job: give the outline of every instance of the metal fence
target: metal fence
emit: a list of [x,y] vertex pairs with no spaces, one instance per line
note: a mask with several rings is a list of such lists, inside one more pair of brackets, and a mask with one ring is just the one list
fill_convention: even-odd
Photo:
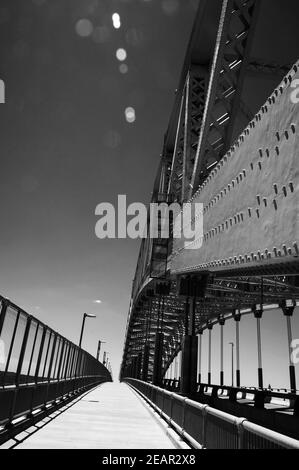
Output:
[[195,448],[220,449],[299,449],[299,441],[283,435],[248,421],[244,418],[240,418],[196,402],[172,392],[162,389],[151,384],[134,379],[123,379],[127,383],[142,395],[175,430]]
[[4,437],[17,419],[32,416],[37,412],[46,409],[51,403],[72,397],[102,382],[111,381],[111,376],[108,370],[92,356],[53,330],[6,299],[0,296],[0,442],[4,440]]
[[[266,409],[268,405],[275,404],[288,410],[289,415],[292,415],[297,418],[299,417],[299,395],[286,389],[261,389],[253,387],[235,387],[220,385],[198,383],[196,389],[196,394],[200,402],[210,398],[208,397],[223,399],[229,398],[229,403],[238,402],[238,400],[246,400],[249,404],[249,406],[258,409]],[[162,385],[167,390],[172,392],[179,393],[180,389],[180,380],[170,379],[164,379]]]

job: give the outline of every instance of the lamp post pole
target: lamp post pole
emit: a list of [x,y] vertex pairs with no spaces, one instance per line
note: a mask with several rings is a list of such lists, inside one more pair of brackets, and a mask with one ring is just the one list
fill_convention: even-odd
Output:
[[97,360],[99,360],[100,356],[101,345],[107,343],[104,341],[99,340],[98,342],[97,355]]
[[80,335],[79,346],[81,349],[83,335],[85,324],[86,317],[91,318],[96,318],[96,315],[92,314],[90,314],[84,313],[83,316],[81,331]]

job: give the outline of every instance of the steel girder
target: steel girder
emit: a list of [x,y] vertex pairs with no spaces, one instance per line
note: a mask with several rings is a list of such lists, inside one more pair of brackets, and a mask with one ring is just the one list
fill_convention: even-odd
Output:
[[188,199],[188,189],[190,186],[197,148],[204,110],[208,75],[207,68],[192,65],[187,74],[180,107],[175,144],[172,159],[170,172],[168,180],[167,193],[170,200],[174,200],[181,203]]
[[225,0],[223,4],[214,57],[212,66],[203,119],[195,161],[189,191],[189,199],[207,176],[211,167],[219,162],[230,146],[232,141],[235,122],[240,107],[241,97],[245,74],[250,60],[250,52],[259,10],[260,0],[237,1],[233,0]]

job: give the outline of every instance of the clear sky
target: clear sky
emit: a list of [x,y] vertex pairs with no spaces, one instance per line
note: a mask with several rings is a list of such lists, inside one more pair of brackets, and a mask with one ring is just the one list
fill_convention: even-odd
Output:
[[[95,355],[99,339],[106,341],[104,348],[109,354],[115,375],[117,375],[122,352],[132,282],[140,243],[130,240],[98,240],[95,235],[95,207],[102,202],[116,203],[118,194],[126,194],[129,202],[149,202],[150,196],[177,85],[198,1],[188,0],[0,0],[0,77],[6,83],[6,105],[0,105],[1,144],[0,197],[1,222],[0,243],[0,292],[74,342],[78,342],[83,312],[94,313],[98,318],[87,320],[83,347]],[[288,386],[288,361],[285,322],[279,312],[266,313],[262,323],[265,357],[265,383],[274,386]],[[241,348],[242,382],[248,386],[256,381],[256,350],[255,323],[248,316],[241,321]],[[213,339],[213,381],[218,383],[219,357],[218,328],[214,328]],[[228,324],[225,329],[225,365],[227,377],[230,372],[230,350],[228,342],[234,340],[234,330]],[[129,106],[135,107],[136,117],[134,124],[126,122],[124,111]],[[116,57],[116,50],[125,48],[128,57],[121,63]],[[121,28],[113,28],[112,14],[116,12],[120,15]],[[298,310],[295,312],[294,337],[299,338]],[[203,359],[203,377],[206,381],[207,359]],[[206,358],[207,343],[205,334],[203,351]]]
[[[148,202],[179,77],[196,10],[196,0],[0,0],[0,77],[6,83],[6,105],[0,105],[1,144],[0,197],[1,230],[0,235],[0,293],[73,341],[78,342],[83,311],[95,313],[98,319],[87,320],[83,347],[95,355],[98,339],[105,340],[116,376],[121,356],[132,281],[138,254],[139,242],[129,240],[100,241],[95,235],[95,207],[102,202],[116,202],[118,194],[126,194],[129,202]],[[116,53],[120,47],[126,50],[127,73],[121,73]],[[136,109],[136,122],[126,123],[124,112],[129,105]],[[112,14],[116,12],[121,16],[121,28],[113,28]]]

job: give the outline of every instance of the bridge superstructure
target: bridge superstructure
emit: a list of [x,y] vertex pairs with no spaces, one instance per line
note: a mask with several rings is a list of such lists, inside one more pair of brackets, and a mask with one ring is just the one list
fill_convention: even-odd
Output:
[[[295,20],[299,13],[298,3],[294,1],[269,0],[202,0],[200,4],[185,59],[152,193],[151,203],[174,204],[203,203],[203,234],[197,234],[192,242],[181,236],[158,237],[142,239],[132,291],[120,378],[131,383],[147,382],[241,416],[251,416],[256,422],[298,438],[298,402],[295,367],[291,359],[292,317],[299,303],[298,220],[298,102],[294,88],[299,78],[298,51],[299,35]],[[269,402],[275,401],[274,392],[265,389],[263,373],[261,324],[264,311],[279,308],[286,319],[285,345],[289,358],[290,387],[283,396],[277,391],[276,399],[287,401],[292,423],[265,411]],[[251,393],[242,386],[239,325],[243,315],[251,315],[256,324],[258,357],[257,371],[258,385]],[[223,369],[223,327],[231,321],[235,323],[236,337],[236,387],[226,387]],[[215,325],[220,325],[220,375],[218,384],[211,384],[211,333]],[[201,342],[204,331],[209,331],[209,370],[207,384],[202,383],[201,370],[202,355]],[[242,407],[237,398],[245,399],[250,396],[250,409]]]
[[[151,202],[167,204],[203,203],[203,234],[198,234],[193,241],[173,236],[142,239],[132,291],[119,384],[111,384],[111,372],[92,356],[4,297],[0,297],[0,444],[14,437],[13,446],[32,448],[86,447],[158,448],[163,444],[168,448],[187,445],[196,448],[233,448],[237,449],[278,448],[299,449],[299,396],[297,390],[295,366],[291,354],[293,317],[299,304],[298,251],[298,95],[299,66],[297,53],[299,4],[297,0],[201,0],[184,63],[153,189]],[[286,351],[289,357],[290,387],[281,391],[264,387],[261,324],[264,312],[279,308],[286,321]],[[247,314],[256,324],[258,387],[243,387],[240,363],[240,321]],[[235,386],[224,382],[224,326],[234,322],[236,355]],[[212,384],[212,329],[219,324],[220,375],[218,383]],[[165,422],[167,433],[177,432],[181,442],[166,439],[140,404],[140,399],[154,409]],[[208,331],[208,379],[205,384],[201,371],[202,358],[202,335]],[[31,437],[21,433],[47,417],[51,423]]]

